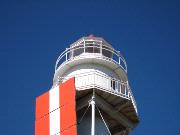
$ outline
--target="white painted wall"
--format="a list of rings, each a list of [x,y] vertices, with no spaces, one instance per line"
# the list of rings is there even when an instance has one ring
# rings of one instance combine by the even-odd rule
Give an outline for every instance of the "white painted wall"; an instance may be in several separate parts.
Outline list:
[[[96,72],[100,73],[104,75],[106,75],[110,77],[115,78],[120,80],[116,74],[116,73],[109,69],[100,65],[96,64],[83,64],[81,65],[75,66],[73,67],[63,75],[66,79],[67,78],[78,75],[87,74],[90,72]]]

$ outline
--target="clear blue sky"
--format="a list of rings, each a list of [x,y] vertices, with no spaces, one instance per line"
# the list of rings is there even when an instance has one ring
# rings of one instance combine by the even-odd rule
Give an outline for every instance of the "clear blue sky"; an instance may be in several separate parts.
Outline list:
[[[125,57],[128,65],[128,70],[129,80],[135,97],[137,102],[141,121],[137,128],[134,130],[133,135],[179,135],[180,131],[180,92],[179,94],[180,74],[179,72],[180,68],[179,62],[180,50],[179,40],[180,8],[180,3],[175,0],[119,0],[78,0],[74,1],[62,0],[51,1],[41,0],[16,0],[12,1],[8,0],[0,1],[0,36],[1,76],[0,103],[1,107],[0,116],[0,134],[5,135],[34,135],[34,123],[35,97],[43,93],[51,87],[53,78],[55,61],[59,54],[71,43],[75,41],[79,38],[86,35],[93,34],[97,36],[103,37],[117,49],[120,50]]]

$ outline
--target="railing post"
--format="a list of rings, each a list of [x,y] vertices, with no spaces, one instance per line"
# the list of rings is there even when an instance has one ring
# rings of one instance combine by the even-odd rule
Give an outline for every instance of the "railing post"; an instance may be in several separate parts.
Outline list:
[[[66,53],[66,62],[67,60],[67,52]],[[66,50],[67,51],[67,47]]]
[[[120,81],[118,81],[118,92],[120,95]]]
[[[125,63],[126,69],[126,73],[127,71],[127,65]]]
[[[106,78],[106,83],[107,81],[106,85],[107,83],[106,88],[109,89],[109,83],[108,85],[109,81],[108,83],[108,78]]]
[[[127,96],[127,85],[125,83],[125,96]]]
[[[128,82],[127,81],[127,86],[128,94],[128,98],[131,98],[131,94]]]
[[[84,54],[85,52],[85,39],[83,39],[84,49]]]
[[[102,42],[101,40],[100,47],[100,53],[102,56]]]
[[[131,98],[131,94],[128,90],[128,98]]]
[[[130,90],[128,80],[126,83],[127,86],[128,98],[130,98]]]
[[[120,53],[121,52],[117,51],[118,53],[117,57],[118,55],[118,62],[120,65]]]
[[[120,87],[119,91],[121,95],[121,81],[120,83]]]
[[[74,48],[72,48],[72,58],[74,58]]]

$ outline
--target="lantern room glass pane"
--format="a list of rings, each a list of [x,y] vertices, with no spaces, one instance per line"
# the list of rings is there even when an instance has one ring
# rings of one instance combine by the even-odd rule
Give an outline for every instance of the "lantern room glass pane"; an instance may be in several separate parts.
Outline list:
[[[86,41],[85,44],[85,52],[88,53],[100,53],[100,45],[93,41]]]
[[[82,45],[80,45],[73,48],[73,57],[78,56],[84,52],[84,46]]]
[[[100,53],[100,45],[94,44],[93,51],[93,53]]]
[[[102,54],[107,57],[110,58],[112,58],[112,52],[109,50],[111,49],[105,46],[103,46],[102,50]]]
[[[89,44],[85,46],[85,52],[88,53],[93,53],[93,44]]]

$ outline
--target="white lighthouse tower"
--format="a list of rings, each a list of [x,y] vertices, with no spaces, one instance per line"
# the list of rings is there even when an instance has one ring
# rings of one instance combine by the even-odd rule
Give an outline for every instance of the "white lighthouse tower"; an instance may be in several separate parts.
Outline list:
[[[76,100],[77,127],[78,132],[76,133],[79,135],[109,135],[107,134],[116,135],[129,135],[132,129],[137,125],[139,121],[136,103],[131,90],[130,86],[128,82],[127,69],[127,65],[124,57],[107,42],[103,38],[91,36],[79,38],[79,40],[72,44],[59,56],[56,62],[55,68],[55,72],[53,82],[53,87],[58,85],[73,77],[75,78]]]

